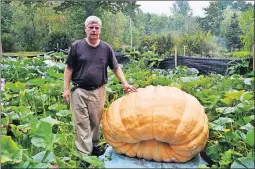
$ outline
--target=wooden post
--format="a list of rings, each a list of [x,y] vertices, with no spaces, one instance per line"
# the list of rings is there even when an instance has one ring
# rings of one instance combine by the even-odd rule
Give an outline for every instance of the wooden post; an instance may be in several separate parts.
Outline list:
[[[132,37],[133,39],[132,34],[132,21],[130,17],[130,31],[131,43],[130,41],[131,48],[132,50]]]
[[[2,42],[0,40],[0,61],[2,58]]]
[[[255,42],[253,45],[253,71],[255,71]]]
[[[0,40],[0,62],[2,58],[3,57],[2,54],[2,42]],[[2,83],[2,80],[0,84],[0,89],[2,89],[2,85],[1,87]],[[0,68],[1,70],[2,65],[1,63]],[[1,73],[0,75],[0,80],[1,78]]]
[[[177,67],[177,46],[175,46],[175,67]]]
[[[185,56],[185,48],[186,46],[184,44],[184,52],[183,56]]]
[[[0,40],[0,55],[2,58],[2,44]]]

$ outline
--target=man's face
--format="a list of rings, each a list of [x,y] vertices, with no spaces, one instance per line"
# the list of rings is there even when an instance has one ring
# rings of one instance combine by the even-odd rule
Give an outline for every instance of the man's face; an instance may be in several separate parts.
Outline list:
[[[93,24],[88,24],[86,28],[85,26],[85,31],[87,35],[88,40],[89,39],[95,39],[93,40],[98,39],[99,39],[99,34],[100,36],[101,30],[99,24],[95,23],[91,23]]]

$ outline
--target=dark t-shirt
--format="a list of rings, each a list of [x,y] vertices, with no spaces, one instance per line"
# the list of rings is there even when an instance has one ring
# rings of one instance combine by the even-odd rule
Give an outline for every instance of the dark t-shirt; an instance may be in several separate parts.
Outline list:
[[[74,84],[78,84],[81,88],[87,89],[91,89],[99,87],[104,84],[108,83],[107,70],[108,65],[111,69],[115,69],[118,65],[118,63],[115,55],[114,52],[109,44],[100,40],[100,43],[95,47],[91,46],[87,43],[85,39],[82,39],[77,41],[72,44],[66,61],[66,64],[73,70],[71,80]]]

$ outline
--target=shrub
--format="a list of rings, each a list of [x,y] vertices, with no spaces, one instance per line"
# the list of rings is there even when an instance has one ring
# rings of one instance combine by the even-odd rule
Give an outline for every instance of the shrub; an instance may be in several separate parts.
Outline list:
[[[170,34],[166,34],[168,35],[160,35],[148,36],[144,37],[139,48],[139,51],[146,52],[151,51],[159,55],[160,56],[165,54],[170,51],[173,46],[172,38]]]
[[[238,58],[244,58],[251,57],[255,54],[253,52],[243,51],[238,51],[233,53],[233,57]]]
[[[56,49],[57,48],[57,44],[58,44],[58,48],[61,49],[67,49],[71,43],[72,41],[72,40],[71,36],[64,32],[54,32],[50,34],[46,41],[45,50],[47,51],[51,51]]]
[[[3,33],[1,36],[1,39],[3,52],[14,52],[15,50],[15,40],[13,36],[11,34],[7,33]]]

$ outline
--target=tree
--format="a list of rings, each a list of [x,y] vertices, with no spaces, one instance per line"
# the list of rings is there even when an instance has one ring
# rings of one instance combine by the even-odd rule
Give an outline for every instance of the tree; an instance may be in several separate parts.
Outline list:
[[[92,15],[96,15],[101,18],[103,18],[104,11],[108,11],[114,14],[119,13],[117,12],[129,13],[131,16],[131,11],[137,8],[138,6],[134,0],[128,1],[89,1],[83,0],[85,1],[63,1],[57,6],[53,8],[58,12],[62,11],[66,11],[68,14],[68,20],[69,24],[68,29],[72,32],[72,36],[74,39],[78,39],[83,37],[84,35],[84,25],[82,24],[88,16]]]
[[[138,7],[138,5],[136,5],[136,1],[135,0],[125,1],[87,1],[83,0],[85,1],[65,1],[60,3],[60,5],[54,8],[57,11],[62,11],[72,7],[83,7],[84,11],[86,12],[85,17],[86,18],[91,15],[98,14],[97,12],[103,9],[106,10],[107,10],[113,13],[116,13],[120,11],[124,13],[134,9]]]
[[[188,16],[192,15],[192,11],[191,9],[188,1],[176,1],[173,3],[173,7],[170,8],[173,15],[177,15],[179,14],[184,16]]]
[[[25,50],[29,51],[42,50],[44,49],[44,45],[50,34],[51,33],[59,30],[67,32],[71,32],[66,28],[67,23],[66,22],[67,18],[64,14],[60,13],[56,13],[52,8],[58,3],[54,2],[38,2],[26,1],[22,2],[14,1],[11,4],[13,11],[12,32],[14,35],[17,47],[17,50]]]
[[[250,10],[250,11],[245,12],[240,16],[239,21],[240,27],[243,34],[241,36],[241,40],[244,46],[244,49],[248,51],[252,51],[252,46],[254,43],[254,10]]]
[[[220,36],[220,23],[222,19],[223,21],[223,11],[225,8],[226,3],[219,1],[215,2],[210,2],[209,6],[206,8],[204,8],[205,12],[205,16],[204,18],[198,17],[198,20],[201,26],[206,32],[211,31],[211,33],[217,36]]]
[[[242,33],[238,22],[236,13],[234,13],[233,17],[232,15],[231,23],[228,30],[226,37],[227,37],[227,43],[228,47],[232,50],[233,49],[235,50],[236,49],[240,50],[241,46],[242,48],[242,43],[240,38]]]
[[[13,17],[13,9],[11,5],[10,6],[10,1],[2,1],[0,2],[1,4],[1,34],[6,33],[10,33],[11,31],[11,25]]]
[[[251,9],[253,5],[244,1],[211,1],[208,7],[204,8],[205,12],[205,17],[198,17],[197,19],[201,26],[206,32],[211,31],[212,34],[218,36],[223,37],[223,36],[220,31],[220,25],[222,21],[224,18],[224,11],[228,6],[234,9],[241,11],[245,11]]]
[[[227,37],[227,32],[228,32],[232,19],[233,15],[235,14],[239,17],[241,15],[241,11],[238,10],[233,8],[230,6],[229,6],[224,10],[223,14],[223,18],[224,18],[220,23],[220,35],[221,33],[222,37],[227,38],[226,35]]]
[[[146,35],[151,35],[152,30],[150,29],[152,29],[151,26],[151,14],[149,13],[147,13],[146,16],[145,32]]]
[[[234,2],[232,7],[235,9],[239,10],[243,12],[245,12],[253,9],[254,7],[255,6],[251,4],[253,3],[247,2],[244,0],[238,0],[240,1],[236,1]]]

